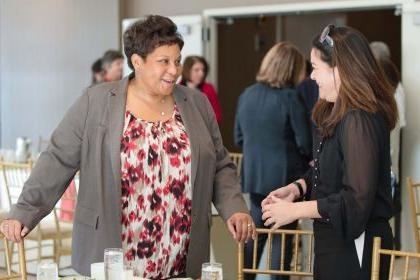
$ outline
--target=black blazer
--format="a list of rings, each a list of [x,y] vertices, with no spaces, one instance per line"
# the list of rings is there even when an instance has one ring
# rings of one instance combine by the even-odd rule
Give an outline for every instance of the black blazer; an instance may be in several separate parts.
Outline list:
[[[236,145],[242,147],[244,156],[242,174],[242,186],[244,192],[266,195],[273,190],[301,177],[308,168],[308,161],[311,151],[311,135],[306,116],[305,106],[294,88],[274,88],[262,83],[256,83],[246,89],[240,97],[237,109],[234,135]]]

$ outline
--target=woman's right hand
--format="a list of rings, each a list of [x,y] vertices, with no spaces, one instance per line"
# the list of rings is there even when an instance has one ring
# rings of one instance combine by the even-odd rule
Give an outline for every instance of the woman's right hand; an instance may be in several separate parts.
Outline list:
[[[3,220],[3,221],[0,225],[0,230],[9,241],[16,242],[20,242],[25,235],[29,232],[28,228],[23,226],[22,223],[17,220],[13,220],[11,219],[9,220]]]

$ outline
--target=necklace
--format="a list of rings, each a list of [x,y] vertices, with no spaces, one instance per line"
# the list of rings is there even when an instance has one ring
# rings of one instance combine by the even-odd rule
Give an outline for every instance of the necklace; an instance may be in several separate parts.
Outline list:
[[[160,101],[161,104],[164,104],[166,101],[166,97],[163,97]],[[161,116],[165,116],[165,112],[163,111],[161,111]]]
[[[134,84],[130,84],[132,85],[131,89],[132,88],[131,92],[133,96],[147,107],[152,111],[161,115],[162,117],[166,115],[165,108],[164,104],[166,103],[166,96],[161,97],[159,100],[151,100],[145,97],[142,93],[142,92],[141,88],[139,88]],[[156,108],[160,106],[162,107],[160,108]]]

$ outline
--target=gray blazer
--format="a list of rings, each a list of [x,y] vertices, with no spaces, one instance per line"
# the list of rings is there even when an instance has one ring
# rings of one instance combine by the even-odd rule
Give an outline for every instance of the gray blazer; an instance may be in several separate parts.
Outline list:
[[[129,76],[118,82],[107,83],[86,89],[83,94],[71,107],[52,135],[50,144],[46,151],[42,153],[24,187],[17,204],[12,206],[8,219],[17,219],[30,229],[34,228],[53,208],[78,170],[80,169],[80,185],[74,222],[72,248],[72,266],[83,275],[90,275],[90,263],[103,261],[104,248],[122,247],[121,234],[121,172],[120,143],[123,130],[128,80]],[[211,220],[211,202],[214,203],[219,213],[225,221],[235,212],[249,213],[242,196],[236,174],[235,167],[223,145],[221,135],[211,107],[206,97],[202,94],[182,86],[176,85],[173,94],[188,134],[192,151],[192,220],[189,249],[187,259],[187,276],[196,278],[200,276],[201,264],[209,260],[209,240]]]

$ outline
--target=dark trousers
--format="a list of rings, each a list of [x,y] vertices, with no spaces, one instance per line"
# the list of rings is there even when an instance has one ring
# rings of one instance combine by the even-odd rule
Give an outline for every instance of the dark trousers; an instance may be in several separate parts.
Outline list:
[[[262,219],[262,213],[261,202],[266,196],[259,194],[251,193],[250,196],[251,206],[250,212],[253,219],[255,223],[257,228],[266,228]],[[280,269],[281,245],[281,236],[273,236],[272,243],[272,250],[271,269],[276,270]],[[284,270],[289,270],[292,254],[292,243],[293,237],[287,235],[285,245],[285,251]],[[244,258],[245,268],[252,268],[253,254],[253,250],[254,242],[249,240],[245,247],[245,254]],[[257,263],[256,261],[257,268],[265,245],[267,240],[267,235],[258,235],[257,252]],[[297,225],[297,221],[281,228],[285,229],[296,229]],[[271,279],[275,280],[287,280],[290,278],[287,276],[271,276]],[[249,280],[251,279],[255,279],[255,274],[245,274],[245,279]],[[264,260],[263,268],[265,268],[265,260]]]
[[[368,224],[365,233],[365,238],[362,262],[362,267],[360,265],[353,239],[349,241],[344,241],[341,236],[337,235],[332,227],[320,224],[314,223],[315,245],[314,276],[314,280],[367,280],[371,279],[373,239],[376,236],[381,237],[381,248],[388,249],[392,249],[393,239],[391,229],[388,222],[380,222]],[[381,256],[380,263],[380,279],[384,280],[388,278],[390,260],[389,256]]]

